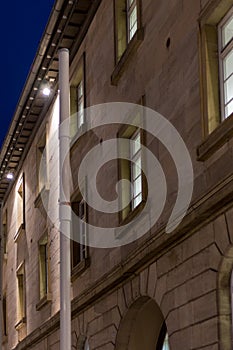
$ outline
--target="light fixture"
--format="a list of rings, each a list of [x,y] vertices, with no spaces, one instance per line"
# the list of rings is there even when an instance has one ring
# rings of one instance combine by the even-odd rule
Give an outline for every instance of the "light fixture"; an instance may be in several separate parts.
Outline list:
[[[7,172],[6,178],[9,180],[13,180],[14,178],[14,177],[13,173],[9,172],[8,174]]]
[[[49,87],[45,87],[43,90],[43,95],[45,96],[49,96],[51,92],[50,88]]]

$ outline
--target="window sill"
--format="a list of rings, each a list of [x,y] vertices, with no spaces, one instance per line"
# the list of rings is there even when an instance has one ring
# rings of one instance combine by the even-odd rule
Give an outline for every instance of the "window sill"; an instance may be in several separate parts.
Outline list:
[[[143,41],[144,37],[144,32],[143,28],[139,28],[132,39],[128,44],[127,48],[126,49],[119,61],[116,65],[111,77],[111,84],[116,86],[125,69],[127,65],[128,61],[133,53],[135,52],[142,41]]]
[[[51,293],[46,294],[41,300],[40,298],[40,300],[36,305],[36,309],[37,311],[41,310],[44,306],[50,303],[51,303],[52,299],[52,297]]]
[[[143,209],[146,203],[144,199],[135,209],[129,212],[125,219],[121,220],[119,224],[120,224],[120,226],[116,228],[115,233],[115,237],[117,238],[121,238],[122,235],[125,235],[126,231],[127,230],[123,227],[132,221]]]
[[[25,232],[25,225],[23,222],[18,229],[14,237],[14,241],[16,242],[19,238],[21,235],[22,234]]]
[[[34,202],[34,207],[44,211],[46,212],[48,207],[49,194],[49,190],[47,186],[44,186],[38,194]],[[42,199],[43,197],[43,201]]]
[[[84,272],[90,265],[90,258],[86,258],[84,259],[73,268],[71,272],[71,282],[72,282]]]
[[[78,129],[74,135],[71,139],[71,144],[70,142],[71,149],[73,146],[81,136],[87,132],[87,122],[84,122]]]
[[[231,114],[228,118],[221,123],[206,139],[202,144],[197,147],[197,160],[200,161],[204,161],[210,157],[212,155],[219,149],[220,149],[223,144],[233,137],[233,114]]]
[[[15,325],[15,329],[18,331],[26,325],[26,317],[24,317]]]

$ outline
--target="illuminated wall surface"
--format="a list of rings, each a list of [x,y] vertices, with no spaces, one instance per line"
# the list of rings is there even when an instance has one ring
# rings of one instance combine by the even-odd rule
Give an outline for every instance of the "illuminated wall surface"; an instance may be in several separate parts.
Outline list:
[[[59,350],[60,270],[59,200],[59,181],[69,183],[70,195],[67,199],[67,218],[71,218],[70,231],[62,232],[70,238],[71,265],[72,349],[127,350],[155,350],[219,349],[230,350],[232,346],[232,319],[233,213],[232,179],[233,163],[232,155],[233,115],[233,0],[198,1],[130,0],[103,0],[99,1],[57,2],[50,19],[49,32],[45,32],[38,53],[16,113],[13,117],[15,127],[11,129],[1,152],[0,196],[2,200],[3,276],[3,349]],[[63,129],[59,129],[58,52],[59,47],[68,47],[70,51],[70,124],[68,128],[71,138],[67,156],[71,166],[59,170],[59,138]]]

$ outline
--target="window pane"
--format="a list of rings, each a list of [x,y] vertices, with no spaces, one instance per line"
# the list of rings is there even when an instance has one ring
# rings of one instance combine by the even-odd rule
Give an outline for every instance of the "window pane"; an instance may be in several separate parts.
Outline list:
[[[225,108],[225,118],[229,117],[233,112],[233,99]]]
[[[141,157],[138,157],[138,158],[133,165],[133,169],[132,167],[133,172],[132,176],[133,180],[137,178],[141,173]]]
[[[134,196],[135,198],[138,194],[142,192],[142,178],[140,175],[134,182],[133,186],[134,192]]]
[[[233,49],[225,58],[223,62],[224,70],[224,80],[226,80],[233,72]]]
[[[169,347],[168,338],[168,334],[166,334],[166,335],[163,346],[162,350],[169,350],[170,348]]]
[[[142,194],[140,193],[135,199],[134,197],[133,204],[133,209],[135,209],[142,201]]]
[[[230,42],[233,37],[233,16],[231,16],[229,20],[227,22],[223,27],[222,31],[222,35],[223,47],[224,47]]]
[[[227,104],[233,97],[233,74],[224,84],[225,100],[225,104]]]
[[[140,149],[141,147],[140,136],[140,132],[139,132],[131,139],[135,142],[132,143],[132,156],[136,154]]]
[[[135,6],[130,15],[129,26],[130,32],[129,39],[131,40],[133,37],[137,29],[137,7]]]

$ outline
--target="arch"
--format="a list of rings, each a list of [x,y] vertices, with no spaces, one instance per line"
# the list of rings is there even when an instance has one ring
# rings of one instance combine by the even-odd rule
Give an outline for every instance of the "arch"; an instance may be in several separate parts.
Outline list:
[[[125,315],[122,319],[118,332],[116,342],[116,350],[139,350],[143,349],[152,350],[162,350],[165,336],[167,332],[165,323],[163,315],[157,303],[149,297],[145,296],[136,300],[127,311]]]
[[[224,255],[220,264],[218,276],[217,286],[217,290],[219,311],[219,330],[220,346],[220,350],[232,350],[232,324],[233,292],[233,246],[230,246]]]

